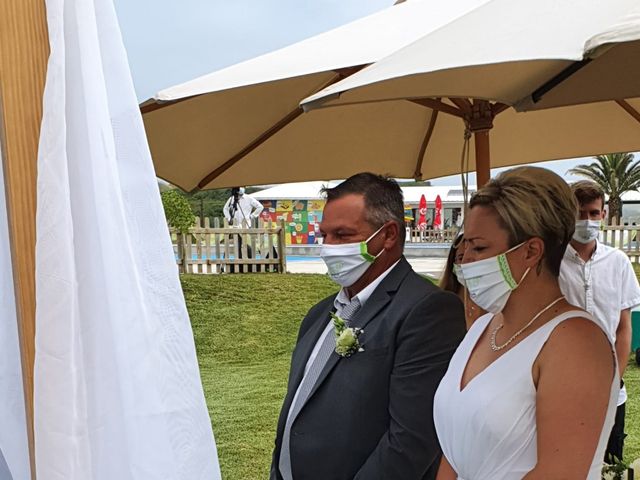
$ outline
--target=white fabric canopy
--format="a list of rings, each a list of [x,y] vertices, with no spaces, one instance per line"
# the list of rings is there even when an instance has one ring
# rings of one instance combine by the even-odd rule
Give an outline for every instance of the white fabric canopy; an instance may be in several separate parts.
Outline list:
[[[304,100],[305,108],[386,100],[431,97],[452,97],[485,99],[502,102],[519,110],[528,110],[609,100],[627,98],[638,97],[638,46],[632,46],[621,55],[605,57],[606,49],[598,50],[600,46],[640,39],[640,3],[636,0],[610,0],[604,4],[599,0],[489,0],[439,29],[428,31],[418,40],[348,78],[330,86]],[[599,56],[603,57],[569,77],[561,86],[550,91],[534,106],[528,95],[573,63]],[[448,0],[431,0],[448,7]]]
[[[8,222],[1,153],[0,147],[0,479],[27,480],[31,478],[30,471],[25,412],[21,360],[19,347],[18,328],[9,242]],[[7,468],[12,476],[7,478]]]
[[[47,75],[38,164],[36,276],[36,345],[34,398],[36,467],[39,480],[208,480],[220,478],[216,449],[199,375],[194,343],[156,182],[112,0],[46,0],[51,52]]]
[[[252,185],[327,178],[345,178],[362,167],[349,165],[357,160],[357,138],[370,118],[377,116],[377,112],[357,112],[345,119],[342,115],[300,115],[299,103],[302,99],[355,70],[380,59],[488,1],[484,0],[459,0],[439,3],[432,0],[411,0],[287,47],[163,90],[142,105],[146,130],[158,176],[188,191],[197,188],[218,188],[237,185]],[[397,149],[388,147],[387,138],[402,138],[401,125],[392,125],[390,120],[378,124],[381,140],[370,147],[386,160],[380,171],[398,172],[411,177],[412,165],[406,169],[395,168],[392,156]],[[332,149],[323,149],[324,138],[330,138]],[[342,152],[340,158],[328,159],[334,150]],[[333,126],[337,132],[327,132],[326,125]],[[359,162],[368,163],[365,156]]]

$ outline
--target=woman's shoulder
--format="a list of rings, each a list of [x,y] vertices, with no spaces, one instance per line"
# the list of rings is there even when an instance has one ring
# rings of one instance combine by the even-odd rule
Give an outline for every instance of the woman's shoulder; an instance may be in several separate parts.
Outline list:
[[[575,355],[587,360],[591,358],[600,359],[611,357],[613,350],[612,342],[608,337],[605,329],[591,315],[584,311],[576,309],[572,309],[556,317],[556,321],[552,328],[543,351],[547,355],[562,358]]]

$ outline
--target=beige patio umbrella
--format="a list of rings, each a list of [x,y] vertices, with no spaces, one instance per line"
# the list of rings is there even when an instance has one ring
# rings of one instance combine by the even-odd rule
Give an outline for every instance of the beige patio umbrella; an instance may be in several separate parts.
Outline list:
[[[459,0],[449,3],[427,0],[410,0],[333,30],[282,49],[164,90],[141,106],[157,175],[187,190],[344,177],[357,171],[372,169],[405,177],[413,176],[416,154],[415,145],[421,142],[428,127],[429,115],[412,105],[387,109],[385,105],[369,105],[339,112],[319,112],[303,116],[299,104],[302,99],[417,40],[427,32],[434,31],[489,0]],[[402,110],[411,120],[410,128],[403,114],[401,122],[395,121]]]
[[[475,134],[475,159],[469,166],[477,168],[479,185],[489,180],[489,168],[611,152],[640,150],[640,3],[636,0],[612,0],[604,4],[598,0],[491,0],[408,46],[345,80],[328,87],[302,102],[307,110],[348,112],[353,109],[380,106],[419,110],[431,119],[429,133],[417,157],[416,176],[435,177],[459,172],[461,167],[451,155],[459,150],[465,135]],[[408,125],[409,118],[397,116],[387,120]]]

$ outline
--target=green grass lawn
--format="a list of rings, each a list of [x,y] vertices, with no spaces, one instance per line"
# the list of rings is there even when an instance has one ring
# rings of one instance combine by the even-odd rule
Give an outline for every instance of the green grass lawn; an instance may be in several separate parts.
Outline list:
[[[324,275],[243,274],[239,275],[182,275],[182,283],[193,327],[204,389],[218,447],[218,452],[224,480],[255,480],[267,478],[278,413],[285,393],[291,351],[295,342],[299,324],[308,309],[319,300],[336,291],[337,287]],[[625,458],[628,462],[640,456],[640,370],[631,359],[625,377],[629,394],[627,406],[627,440],[625,446]]]
[[[182,276],[183,287],[193,327],[204,389],[213,425],[224,480],[254,480],[268,478],[277,418],[285,392],[291,352],[294,346],[300,321],[313,304],[338,289],[325,275],[244,274],[240,275],[192,275]]]

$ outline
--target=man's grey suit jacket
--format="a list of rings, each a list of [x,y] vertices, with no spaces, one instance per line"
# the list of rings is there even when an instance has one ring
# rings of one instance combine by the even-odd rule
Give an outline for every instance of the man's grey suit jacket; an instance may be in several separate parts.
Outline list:
[[[456,295],[443,291],[415,273],[403,256],[400,261],[380,284],[350,323],[365,330],[360,339],[364,350],[346,359],[333,353],[292,426],[290,448],[293,480],[422,480],[435,478],[440,456],[440,449],[433,423],[433,396],[454,352],[466,332],[462,303]],[[279,418],[270,476],[271,480],[281,480],[278,464],[283,431],[292,400],[301,381],[308,358],[326,325],[334,303],[335,294],[312,307],[302,322],[292,359],[287,392]]]

